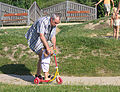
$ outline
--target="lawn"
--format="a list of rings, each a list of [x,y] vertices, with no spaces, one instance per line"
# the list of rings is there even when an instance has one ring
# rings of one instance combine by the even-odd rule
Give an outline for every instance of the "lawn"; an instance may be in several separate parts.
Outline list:
[[[88,23],[83,23],[83,24],[67,26],[59,26],[60,30],[61,30],[57,35],[57,47],[59,48],[59,52],[57,55],[57,60],[59,67],[59,71],[61,75],[76,76],[119,76],[120,74],[120,66],[119,68],[120,62],[120,41],[107,36],[108,33],[112,33],[112,28],[108,27],[108,28],[97,29],[93,30],[89,29],[85,29],[84,26]],[[38,56],[30,50],[27,44],[27,41],[24,36],[28,29],[1,29],[0,32],[0,73],[15,74],[23,75],[24,74],[35,74],[37,66]],[[55,64],[54,65],[54,60],[52,57],[51,62],[50,69],[51,73],[53,73]],[[101,23],[102,26],[105,23]],[[95,36],[92,35],[94,34]]]
[[[43,85],[37,86],[39,85],[27,86],[29,85],[25,86],[15,85],[1,84],[0,82],[0,92],[118,92],[120,91],[120,87],[118,86],[76,86],[74,85],[75,86],[68,85],[70,86],[66,85]]]
[[[59,26],[60,30],[61,30],[57,35],[57,46],[59,50],[59,52],[57,55],[57,60],[59,68],[60,75],[73,76],[120,76],[120,66],[119,68],[120,62],[120,41],[118,40],[113,39],[112,34],[112,28],[108,27],[108,28],[101,26],[105,24],[103,23],[99,23],[102,24],[95,29],[94,30],[90,29],[85,29],[85,25],[89,24],[91,22],[89,22],[77,25],[65,26]],[[27,41],[24,36],[28,29],[24,28],[26,29],[1,29],[0,32],[0,73],[9,74],[28,75],[32,75],[36,74],[38,56],[30,50],[27,44]],[[118,92],[120,91],[120,87],[118,86],[78,86],[72,85],[74,86],[62,85],[43,85],[39,86],[35,85],[31,86],[14,85],[4,84],[0,83],[0,92],[22,92],[24,89],[24,92],[39,92],[37,91],[48,92]],[[55,65],[53,57],[52,57],[51,61],[50,70],[51,73],[54,73],[56,71],[54,69]],[[94,24],[100,21],[96,20],[92,22]],[[109,36],[107,35],[110,34]]]

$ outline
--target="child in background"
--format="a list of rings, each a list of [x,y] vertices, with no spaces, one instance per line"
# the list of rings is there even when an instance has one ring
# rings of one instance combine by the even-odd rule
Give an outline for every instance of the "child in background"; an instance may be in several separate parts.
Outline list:
[[[113,9],[113,13],[111,17],[111,28],[113,23],[113,37],[116,39],[120,38],[119,37],[119,31],[120,19],[119,20],[120,16],[119,14],[118,16],[117,10],[118,9],[114,7]]]

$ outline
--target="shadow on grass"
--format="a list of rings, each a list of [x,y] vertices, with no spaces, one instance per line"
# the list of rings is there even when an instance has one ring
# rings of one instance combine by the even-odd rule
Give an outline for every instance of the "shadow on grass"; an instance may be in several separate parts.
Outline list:
[[[113,38],[113,36],[104,36],[107,38]]]
[[[19,78],[25,81],[32,82],[32,84],[34,80],[34,76],[31,74],[29,69],[27,68],[26,67],[24,64],[6,64],[8,65],[4,65],[0,67],[0,71],[3,73],[13,77]]]

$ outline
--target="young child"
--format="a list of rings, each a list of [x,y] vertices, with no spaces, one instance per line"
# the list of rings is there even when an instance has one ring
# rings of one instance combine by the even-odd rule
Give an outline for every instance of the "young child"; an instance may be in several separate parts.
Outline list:
[[[117,10],[118,9],[114,7],[113,10],[113,15],[111,17],[111,28],[113,23],[113,37],[116,39],[120,38],[119,37],[119,31],[120,19],[119,20],[120,16],[119,14],[118,16]]]
[[[51,76],[52,77],[49,73],[49,70],[50,58],[52,56],[53,52],[53,49],[51,53],[52,54],[48,54],[46,48],[43,48],[42,51],[41,61],[40,65],[41,63],[40,67],[41,65],[40,70],[42,69],[42,71],[43,71],[45,76],[45,80],[50,80]],[[52,45],[51,41],[48,41],[48,44],[51,50],[53,47],[53,43]],[[37,77],[41,79],[42,81],[43,78],[40,74],[38,77],[36,73],[35,77]]]
[[[46,53],[46,49],[43,49],[42,57],[41,60],[42,58],[41,63],[41,67],[43,71],[45,76],[45,80],[50,80],[49,68],[50,60],[50,56],[52,55],[47,55]],[[49,79],[48,77],[49,75]]]

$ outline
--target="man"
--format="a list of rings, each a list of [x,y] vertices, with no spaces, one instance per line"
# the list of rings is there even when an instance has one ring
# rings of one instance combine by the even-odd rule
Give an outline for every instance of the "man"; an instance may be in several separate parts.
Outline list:
[[[55,37],[56,31],[56,25],[60,23],[60,21],[61,15],[58,13],[56,13],[51,16],[52,17],[47,16],[39,18],[30,28],[26,34],[25,36],[28,41],[28,44],[31,50],[33,50],[39,57],[39,59],[37,67],[37,72],[36,77],[42,78],[41,77],[41,58],[43,51],[42,49],[45,48],[48,55],[52,54],[53,52],[50,48],[51,44],[53,45],[53,49],[56,49],[56,35]]]
[[[110,6],[110,1],[112,2],[113,8],[114,6],[114,1],[113,0],[104,0],[104,4],[105,14],[105,16],[109,16],[110,12],[111,4]],[[103,0],[100,0],[96,5],[95,3],[96,6],[103,1]]]

